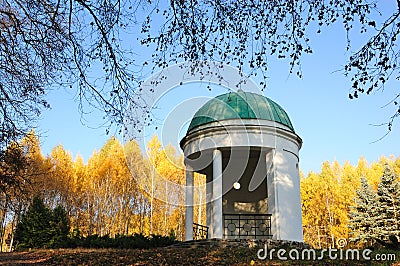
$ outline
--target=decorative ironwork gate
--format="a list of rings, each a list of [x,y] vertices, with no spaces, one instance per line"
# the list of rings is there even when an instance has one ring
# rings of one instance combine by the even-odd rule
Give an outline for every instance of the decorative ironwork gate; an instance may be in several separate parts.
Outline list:
[[[193,224],[193,238],[194,240],[207,239],[208,237],[208,227],[200,224],[194,223]]]
[[[264,239],[272,237],[271,232],[271,214],[224,214],[224,238],[231,239]]]

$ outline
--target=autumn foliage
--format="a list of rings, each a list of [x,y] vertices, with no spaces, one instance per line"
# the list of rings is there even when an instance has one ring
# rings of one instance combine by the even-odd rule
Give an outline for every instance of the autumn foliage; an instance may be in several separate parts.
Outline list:
[[[143,189],[143,184],[139,184],[137,180],[146,180],[150,183],[153,175],[161,175],[169,181],[180,183],[184,182],[183,158],[172,147],[162,148],[159,140],[155,137],[149,143],[149,158],[143,154],[137,142],[132,141],[122,145],[116,137],[111,137],[99,151],[94,151],[91,157],[85,163],[83,158],[79,155],[75,158],[61,145],[54,147],[50,154],[44,157],[41,151],[39,139],[33,131],[19,143],[11,147],[20,152],[26,162],[22,166],[19,161],[4,160],[1,169],[9,180],[2,178],[3,182],[0,198],[0,216],[2,227],[2,250],[7,251],[15,247],[15,230],[35,197],[40,197],[48,208],[53,209],[57,206],[63,206],[70,220],[70,236],[78,234],[81,239],[92,235],[101,240],[106,237],[112,238],[126,236],[141,235],[145,236],[160,235],[171,236],[181,240],[184,233],[183,199],[176,198],[175,202],[170,202],[157,198],[152,198],[150,191]],[[162,186],[154,186],[154,190],[163,192],[166,188]],[[21,169],[12,170],[19,165]]]
[[[127,245],[139,239],[133,236],[142,236],[150,241],[152,236],[165,236],[179,240],[184,239],[184,199],[177,189],[184,184],[185,176],[183,158],[171,145],[163,147],[157,137],[150,139],[144,152],[134,140],[123,144],[116,138],[112,136],[99,151],[94,151],[91,157],[86,161],[78,154],[75,159],[62,145],[55,146],[49,155],[44,156],[41,151],[39,139],[32,130],[23,140],[9,146],[0,159],[0,170],[1,178],[0,189],[1,251],[12,250],[24,235],[15,236],[17,226],[24,220],[35,197],[42,199],[47,209],[52,211],[61,205],[69,219],[69,239],[81,239],[80,246],[95,247],[104,241],[114,247],[123,242]],[[337,240],[341,238],[349,240],[355,237],[354,231],[360,228],[350,224],[350,219],[355,219],[351,211],[357,210],[357,202],[362,207],[356,197],[362,187],[370,187],[372,193],[378,193],[385,165],[389,166],[398,178],[400,171],[400,158],[382,158],[377,162],[369,163],[362,157],[354,167],[348,161],[341,166],[337,161],[323,163],[320,173],[310,172],[305,176],[301,173],[301,188],[304,241],[316,248],[336,247]],[[205,225],[205,192],[201,188],[205,181],[204,176],[195,174],[195,193],[194,222]],[[348,243],[358,247],[372,242],[360,243]],[[361,184],[361,176],[366,180]]]
[[[304,240],[315,248],[320,248],[337,247],[337,240],[341,238],[346,239],[348,246],[364,247],[367,245],[371,245],[376,241],[351,241],[357,233],[355,226],[350,224],[350,214],[355,215],[354,210],[361,206],[360,197],[356,198],[361,193],[377,193],[382,182],[381,182],[385,167],[389,167],[397,176],[397,180],[400,173],[400,158],[389,158],[381,157],[379,161],[369,164],[364,158],[360,158],[355,167],[346,161],[342,167],[336,160],[332,163],[324,162],[320,173],[310,172],[307,176],[301,175],[301,192],[303,216],[303,226]],[[377,228],[379,221],[372,221],[376,218],[372,217],[364,223],[374,223],[370,225]],[[374,213],[373,205],[366,206],[369,213]],[[375,198],[376,202],[372,204],[379,204],[379,199]],[[370,192],[366,191],[367,185],[371,190]],[[366,229],[364,233],[369,234]],[[364,236],[361,240],[365,240]]]

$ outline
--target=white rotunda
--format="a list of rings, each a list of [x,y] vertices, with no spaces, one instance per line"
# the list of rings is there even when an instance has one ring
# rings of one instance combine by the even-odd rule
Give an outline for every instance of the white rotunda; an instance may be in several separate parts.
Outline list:
[[[240,90],[236,92],[230,92],[216,97],[207,102],[196,112],[180,145],[184,152],[186,171],[186,201],[185,240],[191,240],[198,237],[201,231],[206,238],[227,239],[264,239],[269,238],[279,240],[303,241],[301,205],[300,200],[299,159],[299,153],[302,143],[301,138],[296,134],[287,114],[277,103],[262,95]],[[194,171],[206,175],[206,225],[193,224],[193,196],[194,192],[193,181]]]

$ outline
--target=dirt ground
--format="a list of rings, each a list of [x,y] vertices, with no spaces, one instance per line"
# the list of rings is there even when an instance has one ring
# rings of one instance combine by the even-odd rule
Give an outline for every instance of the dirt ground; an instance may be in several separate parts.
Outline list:
[[[168,248],[142,249],[80,249],[82,248],[73,249],[35,250],[23,252],[0,253],[0,265],[59,265],[110,265],[114,266],[121,265],[203,265],[383,265],[400,266],[398,257],[396,262],[379,263],[368,261],[330,261],[326,260],[318,261],[273,261],[257,259],[257,250],[240,247],[204,247],[188,248],[166,247]]]

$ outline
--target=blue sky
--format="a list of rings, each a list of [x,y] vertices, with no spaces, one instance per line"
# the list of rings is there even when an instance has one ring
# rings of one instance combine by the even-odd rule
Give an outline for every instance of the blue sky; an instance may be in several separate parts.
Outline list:
[[[378,127],[370,125],[387,122],[394,109],[393,104],[383,108],[393,97],[395,89],[389,85],[382,91],[376,91],[371,96],[361,95],[356,101],[348,98],[350,82],[340,71],[350,53],[346,51],[346,35],[343,29],[339,26],[325,29],[315,39],[312,35],[311,42],[313,54],[304,56],[302,60],[303,79],[293,75],[289,75],[288,62],[271,58],[269,65],[268,89],[263,94],[280,104],[287,112],[297,133],[303,140],[303,146],[300,152],[300,168],[306,173],[310,171],[319,171],[322,163],[327,160],[332,161],[336,159],[342,164],[348,159],[354,165],[362,155],[370,162],[378,160],[380,156],[399,156],[400,138],[400,121],[396,122],[390,134],[378,142],[372,143],[386,134],[387,127]],[[75,156],[79,153],[87,160],[96,148],[98,151],[110,136],[105,134],[105,128],[100,126],[103,122],[101,113],[95,112],[84,117],[86,122],[82,124],[77,102],[74,99],[74,92],[69,89],[60,89],[49,93],[48,98],[52,108],[43,113],[37,130],[41,136],[43,154],[49,154],[56,145],[61,144]],[[162,124],[165,118],[170,120],[176,112],[185,113],[185,117],[191,117],[207,99],[226,92],[226,89],[214,87],[209,92],[204,84],[178,87],[159,101],[157,116]],[[161,126],[157,132],[165,143],[171,142],[176,147],[187,126],[187,118],[186,124],[182,122],[174,128]],[[186,100],[201,97],[195,104],[186,104],[184,111],[173,108]],[[356,50],[358,42],[356,37],[352,50]]]

